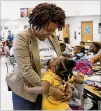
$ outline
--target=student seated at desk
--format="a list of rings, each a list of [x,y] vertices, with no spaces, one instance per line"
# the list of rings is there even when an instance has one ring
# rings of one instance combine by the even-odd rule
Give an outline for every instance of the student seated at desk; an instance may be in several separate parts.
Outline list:
[[[78,45],[79,46],[75,46],[73,52],[74,55],[72,59],[77,62],[78,61],[80,61],[86,59],[84,50],[82,50],[82,47]]]
[[[93,72],[92,63],[86,58],[84,50],[83,51],[81,46],[75,46],[74,49],[73,54],[74,52],[74,56],[73,59],[76,63],[76,66],[73,70],[77,72],[81,72],[83,75],[82,75],[84,78],[84,75],[90,75],[94,73]],[[81,103],[84,104],[82,102],[83,91],[84,87],[83,84],[75,84],[74,82],[74,91],[72,93],[72,98],[70,102],[70,105],[71,109],[76,110],[82,110],[83,109],[83,105],[82,104],[82,108],[80,105],[80,104],[79,105],[77,101],[79,98],[80,103]]]
[[[91,59],[92,58],[97,54],[101,52],[101,43],[96,41],[95,41],[91,43],[89,48],[89,52],[92,54],[88,56],[88,59]]]
[[[69,58],[72,56],[72,49],[69,49],[69,46],[68,49],[65,43],[60,43],[60,48],[63,56]]]
[[[75,46],[74,49],[73,54],[74,52],[74,57],[72,58],[76,63],[76,68],[75,66],[74,71],[80,72],[86,75],[90,75],[93,74],[93,70],[92,63],[85,57],[85,53],[86,52],[82,51],[82,47],[80,46]]]
[[[80,44],[80,45],[82,48],[82,52],[85,52],[85,42],[81,41]]]
[[[94,52],[92,53],[96,54],[101,52],[101,43],[96,41],[92,42],[89,48],[89,52]]]

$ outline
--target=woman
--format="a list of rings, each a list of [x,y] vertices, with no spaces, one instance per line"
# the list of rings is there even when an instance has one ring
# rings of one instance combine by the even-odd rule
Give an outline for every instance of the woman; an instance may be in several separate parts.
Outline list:
[[[16,61],[17,64],[12,75],[7,76],[6,79],[7,83],[12,90],[13,106],[14,109],[17,110],[40,110],[41,108],[41,95],[33,94],[31,94],[25,91],[23,87],[25,83],[30,86],[35,86],[40,85],[41,81],[41,75],[47,68],[47,64],[46,64],[48,60],[54,57],[60,56],[61,54],[60,48],[57,40],[53,34],[56,28],[57,30],[57,27],[60,31],[64,26],[65,22],[65,14],[63,10],[59,7],[58,7],[54,4],[43,3],[39,4],[34,8],[32,12],[29,16],[29,21],[30,27],[19,33],[14,40],[13,49],[14,47],[14,54]],[[49,89],[49,93],[51,96],[55,94],[57,99],[62,99],[64,94],[58,89],[52,87]]]

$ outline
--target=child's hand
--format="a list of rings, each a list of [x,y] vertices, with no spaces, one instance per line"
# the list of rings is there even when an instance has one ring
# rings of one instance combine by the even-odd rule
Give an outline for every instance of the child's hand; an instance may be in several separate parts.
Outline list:
[[[70,84],[68,84],[70,83],[66,84],[65,89],[65,95],[69,95],[68,94],[71,90]]]
[[[48,95],[51,95],[54,99],[59,100],[64,100],[66,97],[64,92],[60,90],[61,89],[56,87],[52,87],[50,88],[52,93]]]
[[[77,75],[83,79],[84,79],[84,74],[80,72],[76,73],[79,74]]]
[[[69,101],[71,99],[72,95],[72,89],[69,83],[68,83],[65,88],[65,92],[64,92],[66,96],[66,98],[62,101]]]

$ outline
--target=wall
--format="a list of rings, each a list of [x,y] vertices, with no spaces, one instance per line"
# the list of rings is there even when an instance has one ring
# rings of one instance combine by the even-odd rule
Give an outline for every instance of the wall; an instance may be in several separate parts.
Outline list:
[[[38,4],[44,2],[54,3],[58,6],[62,8],[64,10],[65,10],[66,15],[67,17],[70,16],[76,16],[77,14],[82,15],[100,15],[100,1],[79,1],[81,0],[77,1],[68,1],[58,0],[60,1],[54,0],[55,1],[51,0],[53,1],[49,0],[41,1],[37,0],[31,1],[6,1],[2,0],[1,3],[1,19],[12,18],[18,18],[16,19],[20,18],[20,8],[33,8]]]
[[[70,24],[70,41],[71,45],[74,45],[72,46],[79,44],[79,43],[81,40],[81,21],[93,21],[93,41],[101,41],[100,36],[100,34],[98,32],[98,24],[100,21],[100,16],[96,16],[98,15],[94,16],[85,16],[71,17],[66,18],[66,24]],[[74,37],[74,31],[76,31],[76,40]]]
[[[12,30],[10,31],[15,35],[19,32],[23,30],[24,29],[24,25],[28,25],[28,19],[20,19],[18,20],[2,20],[1,23],[2,28],[3,27],[7,27],[10,29],[2,29],[1,33],[2,39],[3,37],[5,41],[8,35],[8,30]]]
[[[93,21],[93,40],[96,41],[100,41],[100,34],[98,32],[98,24],[100,21],[100,16],[80,16],[82,17],[79,16],[77,17],[70,17],[66,18],[66,24],[70,24],[70,41],[71,45],[74,45],[72,46],[79,44],[79,43],[81,40],[81,21]],[[23,30],[24,29],[24,25],[28,25],[28,19],[20,19],[18,20],[13,21],[11,20],[2,20],[1,22],[1,26],[5,26],[18,25],[19,27],[19,31]],[[60,35],[60,39],[63,40],[63,34],[61,30],[59,33],[57,29],[56,34],[57,36]],[[74,37],[74,32],[75,30],[77,35],[76,36],[76,40]],[[79,33],[80,31],[80,35]]]
[[[19,19],[17,20],[2,20],[1,22],[1,26],[15,26],[13,25],[19,26],[19,31],[20,31],[24,29],[24,25],[28,25],[28,19]]]

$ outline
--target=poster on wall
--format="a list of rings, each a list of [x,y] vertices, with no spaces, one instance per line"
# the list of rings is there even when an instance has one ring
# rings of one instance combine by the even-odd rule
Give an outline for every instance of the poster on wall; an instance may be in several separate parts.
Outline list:
[[[21,18],[26,18],[28,15],[28,9],[26,8],[20,8],[20,14]]]
[[[32,13],[33,8],[20,8],[20,17],[23,18],[27,18],[28,17],[30,13]]]
[[[30,14],[32,13],[33,8],[28,8],[28,17],[29,15]]]

